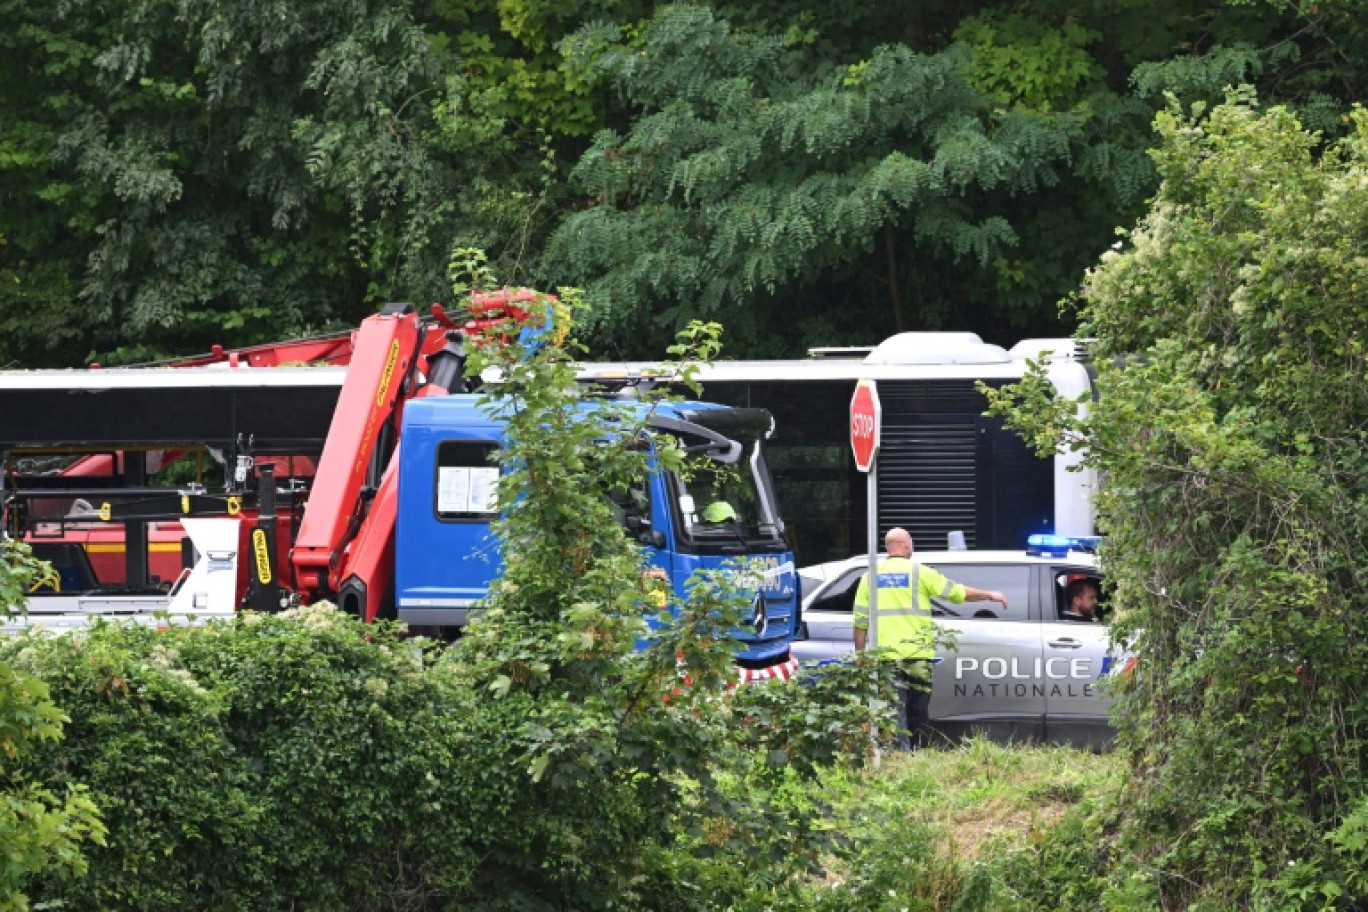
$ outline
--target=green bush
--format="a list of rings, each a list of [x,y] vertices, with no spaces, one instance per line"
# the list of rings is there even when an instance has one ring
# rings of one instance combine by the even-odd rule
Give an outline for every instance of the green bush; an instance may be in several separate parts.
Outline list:
[[[50,775],[87,783],[109,829],[108,845],[93,851],[85,878],[49,880],[37,895],[73,909],[142,909],[381,908],[406,891],[430,889],[424,868],[441,861],[444,872],[459,870],[464,841],[446,839],[439,773],[452,759],[453,732],[436,681],[424,674],[420,657],[385,631],[371,631],[371,641],[329,608],[312,608],[297,617],[249,617],[241,622],[161,631],[136,626],[102,625],[63,637],[30,636],[5,645],[11,657],[45,679],[72,720],[66,740],[35,752],[30,762]]]
[[[64,717],[52,700],[44,682],[0,660],[0,912],[22,912],[30,908],[29,883],[43,876],[79,875],[85,868],[83,842],[103,843],[105,831],[95,807],[83,786],[70,782],[62,796],[45,784],[55,780],[46,770],[31,770],[29,762],[36,751],[61,739]],[[6,619],[19,609],[34,582],[51,574],[51,568],[34,559],[28,545],[7,539],[0,541],[0,619]]]
[[[1102,550],[1119,618],[1112,631],[1139,656],[1113,712],[1132,774],[1121,827],[1127,883],[1154,883],[1164,909],[1362,909],[1368,902],[1362,848],[1368,643],[1360,633],[1368,561],[1368,388],[1364,381],[1363,339],[1368,330],[1368,260],[1361,255],[1368,238],[1368,112],[1356,108],[1344,121],[1345,138],[1332,144],[1285,108],[1261,109],[1250,91],[1241,89],[1216,108],[1170,109],[1155,121],[1163,143],[1153,154],[1163,182],[1149,213],[1091,272],[1080,295],[1086,334],[1095,336],[1099,395],[1081,418],[1071,402],[1049,401],[1040,374],[1015,391],[1033,437],[1044,449],[1079,449],[1107,481],[1096,501],[1108,535]]]
[[[1117,813],[1115,807],[1088,801],[1070,811],[1060,822],[1041,831],[1037,840],[1027,846],[1001,851],[991,849],[983,854],[987,857],[965,870],[963,884],[953,908],[955,912],[1105,912],[1112,909],[1134,910],[1157,909],[1157,893],[1149,882],[1117,879]]]
[[[22,766],[58,784],[86,782],[109,827],[108,844],[91,849],[86,875],[43,877],[33,897],[74,910],[705,908],[763,902],[776,895],[825,848],[820,806],[799,799],[817,766],[791,762],[782,745],[798,754],[802,726],[821,722],[837,744],[868,737],[868,705],[830,717],[822,707],[854,700],[839,678],[803,689],[781,683],[731,697],[689,690],[666,702],[669,681],[626,715],[617,688],[575,695],[511,684],[505,693],[490,686],[518,650],[544,649],[551,636],[500,637],[496,655],[475,635],[442,652],[319,606],[283,615],[164,630],[106,623],[63,637],[31,635],[0,642],[0,654],[45,680],[71,719],[66,740],[39,745]],[[650,658],[642,655],[622,664],[621,681],[644,681]]]

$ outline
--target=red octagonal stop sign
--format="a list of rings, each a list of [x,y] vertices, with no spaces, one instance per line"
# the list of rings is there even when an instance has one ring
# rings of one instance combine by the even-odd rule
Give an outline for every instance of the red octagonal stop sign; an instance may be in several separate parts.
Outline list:
[[[880,443],[881,423],[881,408],[875,381],[866,379],[858,381],[850,406],[851,444],[857,469],[868,474],[871,469]]]

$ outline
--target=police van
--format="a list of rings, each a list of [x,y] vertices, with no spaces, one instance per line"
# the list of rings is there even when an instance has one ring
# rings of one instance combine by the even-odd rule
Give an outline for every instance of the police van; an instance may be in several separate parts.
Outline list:
[[[1109,744],[1115,735],[1106,715],[1112,699],[1107,682],[1125,671],[1130,660],[1112,646],[1109,635],[1110,609],[1105,581],[1089,541],[1036,534],[1025,551],[977,550],[915,551],[912,560],[936,569],[955,582],[987,590],[999,590],[1009,599],[1007,608],[993,601],[954,603],[933,599],[933,617],[940,633],[934,671],[930,713],[934,729],[952,737],[981,732],[999,741],[1035,740],[1099,747]],[[868,569],[867,555],[801,569],[804,632],[791,649],[800,664],[811,667],[838,660],[853,651],[853,608],[856,588]],[[1098,601],[1094,620],[1070,619],[1070,603],[1089,588]]]

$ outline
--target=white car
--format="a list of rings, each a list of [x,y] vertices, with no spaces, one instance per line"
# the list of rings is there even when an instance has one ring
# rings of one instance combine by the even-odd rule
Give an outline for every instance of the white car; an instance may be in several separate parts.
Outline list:
[[[1107,589],[1095,555],[1064,546],[1026,551],[953,551],[915,552],[911,559],[939,570],[951,580],[981,589],[1001,591],[1009,600],[1006,610],[997,602],[968,602],[958,605],[934,599],[933,616],[942,633],[953,634],[954,645],[940,645],[936,661],[930,714],[933,726],[951,737],[980,731],[998,740],[1063,742],[1095,747],[1107,745],[1115,736],[1106,714],[1112,700],[1104,683],[1125,668],[1125,657],[1112,654],[1108,629]],[[866,554],[840,561],[801,569],[803,624],[792,651],[801,665],[810,667],[836,661],[853,651],[852,609],[857,585],[869,568]],[[1096,622],[1063,620],[1067,589],[1081,579],[1095,580],[1102,594]]]

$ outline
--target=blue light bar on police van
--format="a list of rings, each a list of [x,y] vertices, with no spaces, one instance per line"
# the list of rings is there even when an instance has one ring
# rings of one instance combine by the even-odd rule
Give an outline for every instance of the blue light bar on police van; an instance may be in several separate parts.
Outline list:
[[[1050,534],[1037,534],[1029,535],[1027,545],[1027,554],[1034,556],[1066,556],[1071,546],[1071,541],[1068,537]]]
[[[1073,551],[1095,553],[1100,542],[1100,536],[1074,537],[1038,533],[1028,536],[1027,554],[1034,556],[1062,557]]]

